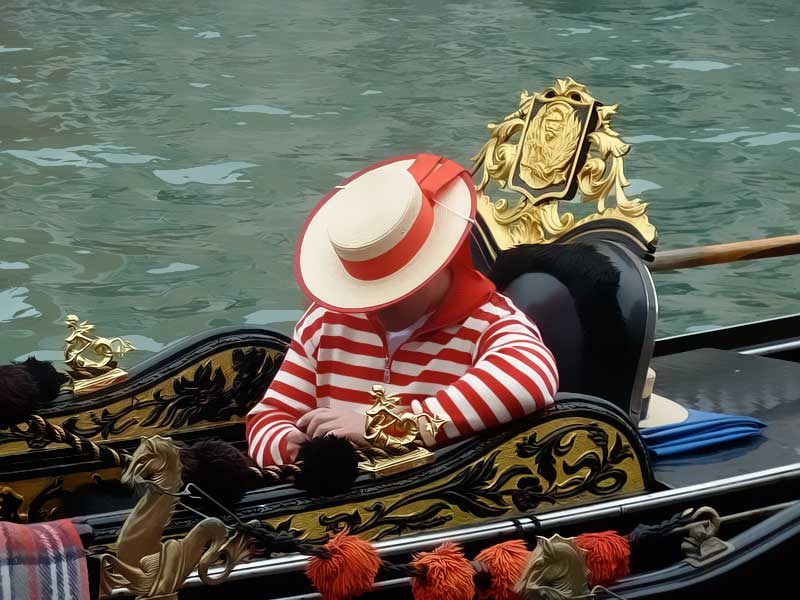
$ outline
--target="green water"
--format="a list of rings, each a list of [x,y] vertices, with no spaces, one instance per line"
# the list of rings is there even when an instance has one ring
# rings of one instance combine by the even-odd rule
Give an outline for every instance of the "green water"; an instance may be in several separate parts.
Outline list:
[[[346,175],[372,162],[401,153],[432,150],[465,163],[486,137],[485,124],[513,111],[520,89],[542,89],[557,76],[573,76],[604,102],[622,104],[615,128],[634,146],[625,170],[659,230],[661,249],[795,233],[800,222],[797,162],[800,157],[800,5],[794,2],[649,2],[643,9],[630,2],[446,2],[350,1],[281,2],[260,0],[171,2],[6,0],[0,10],[0,363],[32,352],[47,359],[59,357],[68,312],[97,323],[102,334],[128,336],[146,355],[180,338],[218,326],[251,323],[289,331],[302,303],[290,269],[296,232],[313,203]],[[796,257],[658,275],[662,336],[800,311],[800,266]]]

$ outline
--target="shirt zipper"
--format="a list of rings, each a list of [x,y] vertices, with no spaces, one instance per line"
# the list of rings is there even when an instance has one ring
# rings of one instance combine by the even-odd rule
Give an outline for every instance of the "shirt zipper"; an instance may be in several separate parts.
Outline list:
[[[383,384],[389,384],[391,377],[391,366],[394,355],[389,355],[388,343],[385,332],[380,324],[375,322],[371,316],[367,317],[378,334],[383,344],[385,364],[383,378]],[[420,335],[432,330],[429,325],[430,319],[420,327],[407,339],[395,349],[395,354],[405,345],[417,339]]]
[[[388,343],[383,328],[374,320],[372,316],[367,315],[368,320],[381,340],[384,352],[384,356],[385,364],[383,376],[383,384],[389,384],[391,376],[391,371],[390,367],[391,363],[391,359],[388,348]]]

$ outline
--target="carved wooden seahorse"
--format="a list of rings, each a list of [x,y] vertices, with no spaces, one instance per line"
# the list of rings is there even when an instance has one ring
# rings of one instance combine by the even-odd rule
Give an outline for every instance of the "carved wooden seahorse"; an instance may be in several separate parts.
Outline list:
[[[102,555],[101,594],[107,596],[116,587],[126,587],[141,600],[151,599],[176,600],[178,590],[192,571],[197,569],[204,583],[213,584],[224,580],[236,564],[249,556],[248,540],[243,534],[237,533],[230,537],[222,521],[215,518],[207,518],[200,522],[184,538],[161,541],[164,530],[172,516],[182,486],[180,452],[170,439],[156,436],[142,440],[120,480],[127,485],[146,485],[146,491],[126,520],[118,536],[116,555]],[[223,566],[223,572],[212,578],[208,573],[210,566]]]

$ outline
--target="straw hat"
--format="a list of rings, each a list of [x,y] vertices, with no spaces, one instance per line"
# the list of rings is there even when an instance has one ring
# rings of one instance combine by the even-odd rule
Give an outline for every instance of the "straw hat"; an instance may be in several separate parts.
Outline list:
[[[445,158],[428,154],[397,157],[374,165],[352,176],[325,196],[309,216],[300,234],[295,255],[295,272],[299,285],[308,296],[324,307],[341,312],[364,312],[385,307],[407,297],[425,285],[450,262],[466,238],[473,223],[476,209],[476,193],[470,177],[464,168]]]
[[[653,389],[656,375],[654,370],[649,367],[643,394],[643,418],[639,419],[638,426],[641,429],[650,428],[680,423],[684,421],[688,418],[689,414],[687,409],[679,404],[669,399],[657,394],[653,393]]]
[[[682,423],[688,418],[689,414],[687,409],[679,404],[669,399],[657,394],[652,394],[650,398],[648,409],[645,418],[639,421],[638,426],[642,429]]]

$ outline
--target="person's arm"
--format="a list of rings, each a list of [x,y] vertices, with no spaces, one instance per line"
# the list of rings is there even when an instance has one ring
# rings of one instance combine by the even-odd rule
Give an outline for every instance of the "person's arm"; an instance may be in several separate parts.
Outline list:
[[[425,400],[412,402],[412,409],[416,414],[425,413],[449,420],[439,433],[438,440],[455,439],[506,423],[552,404],[558,385],[558,373],[553,356],[543,343],[536,328],[522,316],[512,315],[498,320],[485,331],[478,342],[475,363],[459,380]]]
[[[301,341],[301,332],[297,328],[283,362],[264,397],[248,414],[246,420],[246,435],[248,443],[248,454],[261,466],[290,463],[294,460],[301,444],[308,439],[305,433],[299,430],[296,425],[298,418],[316,407],[316,379],[314,362],[309,358]]]

